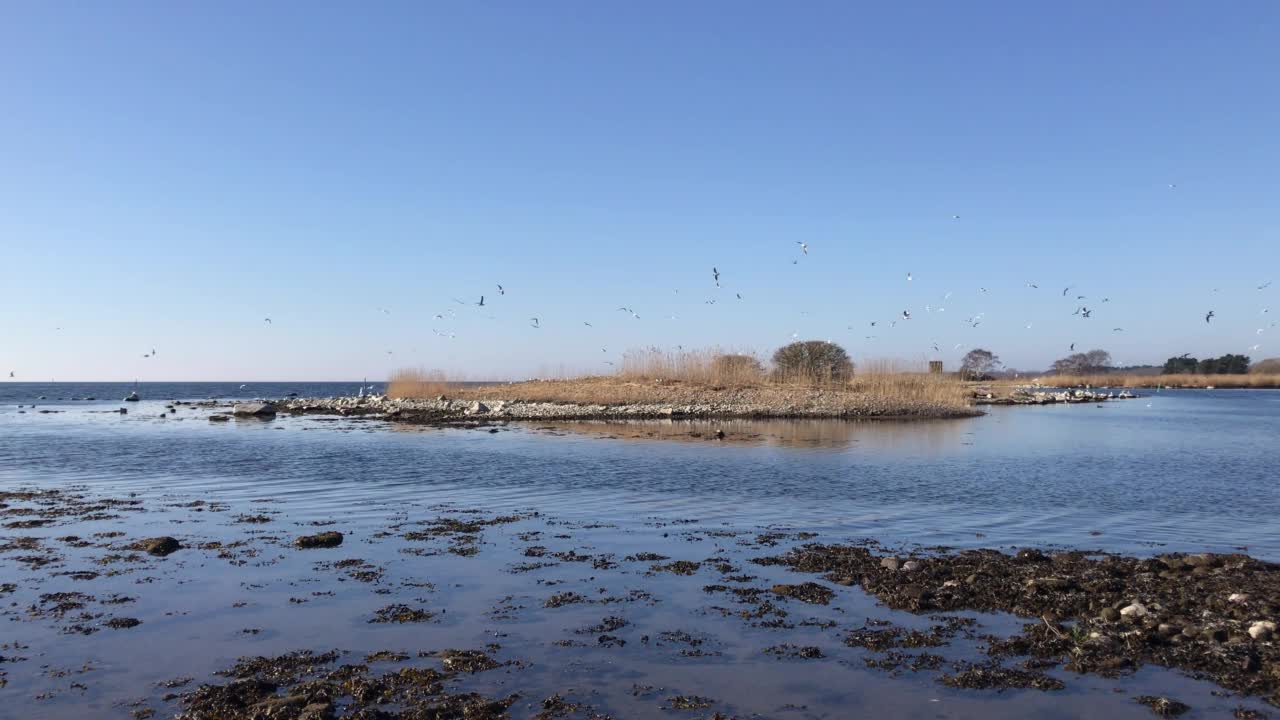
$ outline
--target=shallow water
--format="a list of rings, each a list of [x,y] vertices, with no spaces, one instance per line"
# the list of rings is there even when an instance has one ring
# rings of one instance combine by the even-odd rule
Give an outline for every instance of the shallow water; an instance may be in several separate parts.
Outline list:
[[[0,552],[0,582],[14,582],[0,656],[29,658],[0,665],[8,684],[0,693],[25,717],[128,717],[132,698],[166,716],[179,710],[154,683],[184,675],[202,684],[241,655],[338,648],[358,659],[369,651],[501,646],[494,658],[526,662],[459,681],[489,694],[522,693],[512,715],[531,717],[530,705],[559,691],[617,717],[665,717],[664,699],[680,693],[707,696],[727,715],[777,717],[1150,717],[1131,695],[1171,693],[1212,717],[1241,701],[1211,696],[1212,686],[1152,667],[1120,682],[1061,673],[1066,691],[963,692],[938,685],[935,673],[888,674],[865,668],[866,651],[844,647],[839,633],[874,617],[917,628],[929,620],[881,608],[856,588],[840,588],[832,606],[787,605],[791,621],[833,621],[837,629],[758,627],[710,608],[743,609],[701,588],[723,579],[705,565],[690,577],[648,572],[651,562],[625,562],[625,555],[645,551],[698,562],[720,556],[767,585],[814,578],[748,564],[752,557],[781,553],[793,540],[762,547],[751,540],[763,526],[816,532],[824,542],[871,537],[890,545],[1013,546],[1054,544],[1138,553],[1247,549],[1255,557],[1280,561],[1280,524],[1275,517],[1280,394],[1266,391],[1171,392],[1104,405],[995,409],[983,418],[927,423],[760,422],[527,425],[488,431],[423,429],[350,419],[282,418],[268,422],[209,423],[208,410],[184,407],[162,420],[163,402],[149,399],[115,415],[122,386],[85,388],[55,396],[47,386],[2,385],[0,394],[0,487],[82,488],[88,494],[141,500],[147,512],[117,512],[119,517],[0,532],[0,538],[39,537],[63,559],[37,571]],[[402,533],[451,509],[541,514],[487,529],[475,557],[450,555],[446,544],[406,541]],[[111,615],[140,618],[137,628],[67,635],[69,620],[30,612],[42,594],[58,591],[137,597],[125,606],[88,605],[94,628]],[[188,544],[248,541],[232,551],[186,549],[167,558],[94,562],[117,553],[124,539],[170,534]],[[517,572],[530,545],[612,558],[616,569],[573,561]],[[442,612],[431,624],[369,625],[374,610],[397,601]],[[321,522],[348,535],[338,550],[297,551],[289,541]],[[236,385],[143,386],[145,398],[231,397]],[[638,589],[654,598],[543,609],[554,592],[575,591],[591,598],[627,598]],[[607,616],[626,617],[620,648],[579,632]],[[778,660],[761,652],[782,642],[821,647],[823,660]],[[382,571],[373,583],[318,564],[352,557]],[[261,396],[349,392],[344,385],[258,387]],[[123,531],[85,548],[63,547],[54,537]],[[982,632],[1008,635],[1022,620],[984,616]],[[950,660],[972,658],[972,649],[940,650]],[[226,504],[209,509],[173,507],[194,500]],[[680,631],[703,641],[662,640],[662,633]],[[56,574],[87,569],[101,574],[91,580]],[[74,396],[113,397],[95,402],[49,400]]]

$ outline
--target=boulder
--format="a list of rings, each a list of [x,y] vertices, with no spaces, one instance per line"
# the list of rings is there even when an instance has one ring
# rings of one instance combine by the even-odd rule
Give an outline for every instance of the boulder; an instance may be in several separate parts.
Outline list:
[[[314,535],[302,536],[295,539],[294,545],[299,548],[309,549],[314,548],[329,548],[336,547],[342,544],[344,537],[342,533],[335,531],[326,531]]]
[[[490,410],[485,404],[475,400],[465,412],[470,415],[486,413]]]
[[[143,539],[131,544],[130,549],[145,551],[150,555],[164,557],[182,548],[182,546],[175,538],[167,536]]]
[[[234,404],[233,415],[240,417],[274,417],[277,411],[276,406],[270,403],[258,402],[248,402]]]

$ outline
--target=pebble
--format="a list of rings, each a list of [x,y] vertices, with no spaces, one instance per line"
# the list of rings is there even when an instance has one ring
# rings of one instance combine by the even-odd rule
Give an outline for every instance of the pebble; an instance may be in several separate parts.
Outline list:
[[[1120,610],[1120,616],[1134,619],[1144,617],[1147,613],[1146,607],[1139,603],[1133,603]]]
[[[1249,635],[1255,640],[1260,641],[1270,640],[1275,633],[1277,627],[1275,622],[1269,621],[1259,621],[1252,624],[1248,630]]]
[[[1249,595],[1244,593],[1232,593],[1228,598],[1228,602],[1235,603],[1243,603],[1249,601]]]

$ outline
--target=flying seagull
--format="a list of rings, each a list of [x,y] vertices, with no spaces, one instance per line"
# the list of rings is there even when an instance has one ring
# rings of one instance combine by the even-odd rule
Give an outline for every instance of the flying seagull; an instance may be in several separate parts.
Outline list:
[[[1213,312],[1212,310],[1207,313],[1205,317],[1205,321],[1207,324],[1210,323],[1211,317],[1212,319],[1215,315],[1214,310]]]
[[[909,310],[904,310],[902,314],[904,320],[911,320],[911,315]]]
[[[1087,318],[1091,317],[1091,313],[1092,311],[1087,308],[1082,308],[1082,317]]]
[[[497,287],[500,295],[505,295],[505,290],[501,284],[497,284]]]
[[[1258,290],[1263,290],[1270,286],[1273,282],[1269,280],[1263,284],[1257,287]]]
[[[264,323],[265,322],[269,324],[272,324],[272,319],[268,317],[264,319]]]
[[[807,249],[808,247],[806,243],[800,241],[796,241],[796,244],[800,245],[800,249],[801,249],[803,254],[807,255]]]
[[[1123,328],[1119,327],[1115,327],[1114,329],[1113,327],[1113,332],[1123,332],[1124,330]]]
[[[1075,343],[1071,343],[1068,350],[1074,352],[1075,348]]]
[[[1260,344],[1256,344],[1250,347],[1250,351],[1255,351],[1259,349],[1260,348]]]
[[[1028,288],[1038,289],[1038,285],[1035,284],[1035,283],[1029,282],[1025,284]]]
[[[625,307],[620,307],[617,311],[624,311],[629,313],[636,319],[640,319],[640,316],[633,310],[629,308]]]
[[[906,278],[908,282],[912,281],[912,273],[910,272],[907,273],[907,278]]]
[[[539,321],[540,320],[536,317],[530,318],[530,319],[532,327],[536,328],[540,328]]]
[[[586,321],[584,321],[583,324],[588,327],[592,327],[594,326],[590,323]]]
[[[1071,289],[1070,286],[1063,288],[1062,295],[1064,298]]]
[[[15,376],[15,375],[14,371],[10,371],[9,376],[10,378],[14,378]]]
[[[742,300],[743,299],[740,293],[735,293],[736,297],[738,300]]]
[[[485,306],[485,299],[484,295],[481,295],[479,301],[476,306],[483,307]]]
[[[713,265],[713,277],[716,287],[720,286],[719,284],[720,274],[717,268]]]
[[[980,293],[985,294],[988,292],[988,289],[984,287],[980,287],[979,290]]]

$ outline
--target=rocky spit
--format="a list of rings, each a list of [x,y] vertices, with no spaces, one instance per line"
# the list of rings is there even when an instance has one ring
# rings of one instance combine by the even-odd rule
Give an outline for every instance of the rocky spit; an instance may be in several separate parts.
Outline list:
[[[974,404],[979,405],[1032,405],[1094,403],[1116,400],[1135,399],[1141,396],[1126,391],[1112,392],[1102,392],[1085,389],[1065,390],[1047,390],[1033,386],[1017,387],[1007,395],[997,395],[988,389],[983,388],[974,391]]]
[[[918,418],[968,417],[981,414],[975,410],[918,408],[906,409],[871,403],[855,408],[837,404],[812,403],[789,405],[738,403],[662,404],[636,403],[617,405],[494,400],[459,400],[441,396],[434,399],[406,399],[376,395],[364,397],[294,398],[270,403],[281,414],[304,415],[310,414],[373,417],[389,420],[425,424],[477,423],[508,421],[547,421],[685,419],[728,419],[803,418],[807,419]]]

